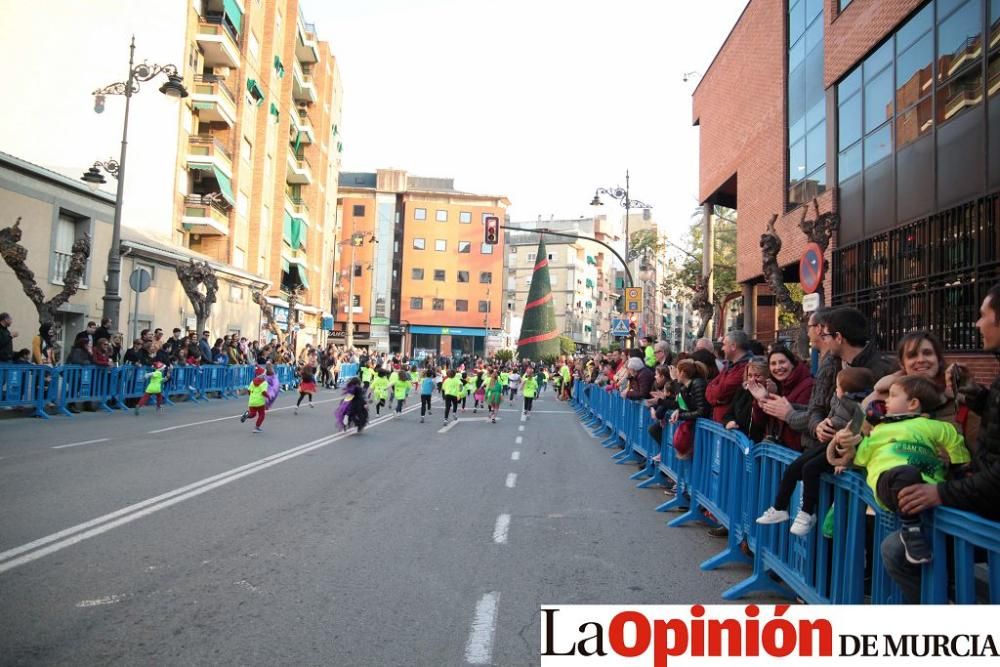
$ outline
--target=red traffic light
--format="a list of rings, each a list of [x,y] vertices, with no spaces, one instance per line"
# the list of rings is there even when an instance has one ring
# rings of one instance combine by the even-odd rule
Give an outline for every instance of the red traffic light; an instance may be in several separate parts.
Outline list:
[[[496,245],[499,241],[499,233],[500,227],[499,222],[499,218],[495,216],[489,216],[485,218],[484,243],[491,245]]]

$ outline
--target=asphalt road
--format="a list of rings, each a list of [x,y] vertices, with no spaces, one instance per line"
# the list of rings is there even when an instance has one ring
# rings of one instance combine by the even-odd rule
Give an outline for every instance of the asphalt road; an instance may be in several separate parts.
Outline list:
[[[403,416],[377,418],[363,435],[334,433],[332,413],[340,392],[324,391],[315,408],[292,413],[293,394],[282,395],[258,436],[237,420],[246,399],[180,405],[157,413],[83,414],[74,418],[0,419],[0,664],[258,665],[537,665],[540,604],[603,603],[625,604],[718,603],[722,591],[749,574],[743,566],[702,574],[697,565],[725,546],[699,526],[667,529],[668,516],[651,510],[665,498],[659,489],[638,490],[627,478],[636,468],[614,464],[568,406],[544,394],[529,421],[520,421],[519,404],[507,404],[495,426],[469,410],[442,432],[440,400],[422,425],[412,398]]]

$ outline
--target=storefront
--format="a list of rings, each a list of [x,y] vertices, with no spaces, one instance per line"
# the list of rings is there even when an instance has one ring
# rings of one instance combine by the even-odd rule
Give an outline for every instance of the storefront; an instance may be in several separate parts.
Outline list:
[[[409,335],[411,355],[418,358],[431,354],[448,357],[484,356],[486,351],[485,329],[458,327],[447,327],[414,325],[409,328]]]

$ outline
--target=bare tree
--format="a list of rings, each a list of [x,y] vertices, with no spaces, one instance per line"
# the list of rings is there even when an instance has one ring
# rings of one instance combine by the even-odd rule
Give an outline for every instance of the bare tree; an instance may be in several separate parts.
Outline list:
[[[778,257],[782,247],[782,242],[775,229],[775,223],[778,217],[775,213],[767,224],[765,233],[761,235],[760,244],[762,255],[762,268],[764,276],[771,288],[779,305],[786,311],[793,314],[800,323],[800,329],[796,341],[796,352],[804,358],[808,353],[808,341],[806,325],[808,319],[803,312],[802,305],[793,299],[789,290],[785,284],[782,270],[778,262]]]
[[[211,314],[211,309],[215,302],[218,289],[218,280],[212,267],[206,262],[197,263],[192,259],[189,264],[179,264],[176,268],[177,276],[194,308],[197,324],[197,331],[204,331],[206,323]]]
[[[699,313],[701,321],[697,334],[698,338],[703,337],[710,322],[714,320],[716,305],[713,301],[712,295],[709,294],[708,285],[708,276],[700,276],[695,278],[691,304],[694,309]]]
[[[808,207],[804,206],[801,219],[798,226],[811,242],[816,243],[823,251],[824,255],[829,246],[833,234],[839,227],[840,221],[839,216],[832,212],[820,214],[818,200],[814,197],[812,204],[816,217],[812,220],[807,220]]]
[[[264,294],[260,290],[256,290],[251,293],[252,300],[261,308],[262,314],[267,324],[268,328],[274,335],[280,344],[284,341],[284,335],[277,323],[274,312],[273,306],[267,302]]]
[[[69,264],[63,277],[63,287],[56,295],[46,301],[44,293],[38,286],[33,272],[26,264],[28,252],[19,242],[23,236],[19,224],[22,218],[18,217],[13,226],[0,229],[0,253],[19,281],[25,294],[36,308],[40,324],[54,322],[58,309],[72,297],[78,290],[86,268],[91,249],[91,242],[89,236],[85,235],[73,242]]]

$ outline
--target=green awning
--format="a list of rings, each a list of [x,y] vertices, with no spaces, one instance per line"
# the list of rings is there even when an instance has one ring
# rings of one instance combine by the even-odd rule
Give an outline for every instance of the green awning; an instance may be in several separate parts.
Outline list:
[[[277,106],[272,102],[270,105],[270,111],[269,109],[270,114],[274,116],[274,122],[279,122],[280,118],[280,112]]]
[[[292,240],[292,216],[288,212],[284,212],[283,225],[283,240],[293,247]]]
[[[299,279],[303,287],[308,290],[309,286],[307,275],[307,271],[301,265],[297,267],[298,269],[298,273]]]
[[[339,131],[338,126],[337,124],[333,124],[332,129],[333,134],[336,135],[337,135]]]
[[[236,200],[233,193],[231,179],[218,168],[213,165],[215,176],[219,184],[222,195],[231,205],[236,206]]]
[[[592,256],[588,255],[586,257],[586,263],[592,265],[597,265],[596,259]]]
[[[303,242],[302,222],[300,218],[291,218],[290,239],[292,249],[297,250],[304,246]]]
[[[286,273],[290,273],[290,264],[288,260],[283,257],[281,259],[281,267],[283,272]]]
[[[265,97],[264,93],[255,80],[247,78],[247,89],[255,99],[258,107],[263,103]]]
[[[285,73],[285,69],[278,55],[275,55],[273,64],[279,78],[283,78]]]
[[[595,286],[593,281],[589,278],[588,277],[585,281],[585,283],[586,287],[591,288]]]
[[[294,152],[298,154],[302,136],[303,132],[299,131],[298,130],[295,140],[293,148]]]
[[[585,301],[585,306],[587,309],[591,309],[593,306],[592,302],[588,301],[586,303]]]
[[[196,101],[193,106],[197,109],[211,109],[215,107],[215,102],[202,102]]]
[[[241,33],[242,19],[243,13],[236,1],[237,0],[223,0],[223,7],[224,13],[229,19],[238,33]]]

